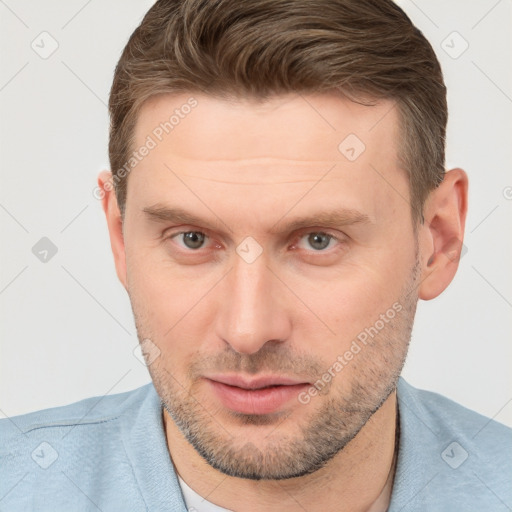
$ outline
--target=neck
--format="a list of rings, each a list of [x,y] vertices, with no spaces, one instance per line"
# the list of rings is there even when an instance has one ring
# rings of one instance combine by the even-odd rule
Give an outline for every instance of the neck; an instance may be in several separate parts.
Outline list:
[[[395,442],[397,421],[396,392],[393,392],[350,443],[321,469],[310,475],[284,480],[249,480],[228,476],[211,467],[195,450],[185,438],[164,409],[164,422],[169,451],[178,474],[190,487],[205,499],[227,509],[239,512],[250,512],[263,509],[270,512],[282,511],[285,506],[288,510],[312,510],[366,512],[383,512],[387,510],[391,496],[396,460]]]

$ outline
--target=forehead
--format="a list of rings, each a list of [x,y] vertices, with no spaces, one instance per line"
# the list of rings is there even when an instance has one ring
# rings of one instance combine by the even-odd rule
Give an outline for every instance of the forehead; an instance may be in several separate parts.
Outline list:
[[[365,213],[370,219],[389,219],[404,212],[408,207],[409,186],[407,177],[397,166],[396,149],[398,137],[397,113],[392,101],[383,101],[373,106],[365,106],[331,94],[301,96],[297,94],[277,97],[264,101],[248,99],[228,100],[197,94],[167,95],[153,97],[142,108],[137,121],[133,148],[136,152],[150,141],[151,148],[130,173],[127,197],[127,210],[141,211],[147,206],[164,203],[172,207],[194,210],[202,215],[211,217],[212,209],[217,215],[241,226],[255,228],[292,209],[298,216],[340,207]]]
[[[292,94],[272,98],[265,101],[246,98],[233,100],[220,99],[200,94],[159,95],[148,100],[141,108],[137,122],[134,137],[136,145],[142,144],[149,134],[154,139],[176,158],[210,161],[237,161],[241,163],[255,159],[268,158],[285,161],[306,162],[338,161],[351,162],[350,147],[359,152],[364,148],[364,160],[381,160],[384,155],[387,161],[395,158],[398,133],[397,111],[390,100],[383,100],[371,107],[355,103],[335,93],[316,95],[304,95]]]

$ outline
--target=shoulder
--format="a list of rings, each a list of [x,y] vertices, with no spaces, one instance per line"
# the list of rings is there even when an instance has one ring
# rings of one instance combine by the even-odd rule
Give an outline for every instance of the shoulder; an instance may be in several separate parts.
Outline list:
[[[10,440],[28,435],[38,430],[44,430],[50,435],[52,429],[65,429],[71,427],[110,423],[116,420],[130,409],[138,406],[151,391],[152,385],[148,384],[137,389],[119,394],[90,397],[68,405],[41,410],[17,416],[0,419],[0,435],[3,440],[2,447],[5,448]]]
[[[137,418],[152,416],[152,421],[146,421],[146,430],[157,430],[158,400],[154,386],[150,384],[129,392],[89,398],[72,404],[7,418],[0,420],[0,495],[6,510],[58,510],[87,509],[91,502],[108,504],[111,510],[145,509],[139,485],[133,470],[128,449],[129,435]]]
[[[393,493],[393,505],[389,511],[422,509],[426,507],[433,510],[505,510],[512,505],[512,429],[494,420],[469,409],[437,393],[414,388],[401,377],[397,387],[398,406],[400,417],[400,433],[399,454]]]
[[[472,445],[476,443],[482,449],[504,442],[512,443],[512,429],[505,425],[465,407],[458,403],[440,394],[416,388],[400,378],[397,390],[399,405],[417,415],[434,432],[439,435],[448,432],[452,433],[456,432],[458,436]]]
[[[399,405],[404,412],[408,409],[410,413],[416,416],[416,424],[420,423],[423,431],[428,430],[427,439],[432,434],[434,439],[439,442],[442,449],[439,457],[450,466],[461,465],[467,459],[479,466],[479,473],[493,480],[504,480],[512,478],[512,429],[505,425],[465,407],[458,403],[438,393],[415,388],[401,379],[398,389]]]

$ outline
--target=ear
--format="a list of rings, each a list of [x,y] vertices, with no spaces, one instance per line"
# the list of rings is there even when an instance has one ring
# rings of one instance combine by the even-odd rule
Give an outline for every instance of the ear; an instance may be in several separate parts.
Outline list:
[[[100,197],[102,197],[102,206],[106,217],[109,233],[111,248],[113,253],[117,276],[127,290],[126,269],[126,261],[122,219],[113,186],[112,173],[109,171],[102,171],[98,176],[98,185],[101,192]]]
[[[424,224],[419,227],[419,238],[421,246],[421,254],[422,274],[419,289],[419,298],[426,300],[433,299],[443,292],[453,279],[457,270],[463,247],[464,230],[467,210],[468,192],[468,181],[467,174],[461,169],[457,168],[446,172],[443,182],[431,192],[425,204],[424,211]]]

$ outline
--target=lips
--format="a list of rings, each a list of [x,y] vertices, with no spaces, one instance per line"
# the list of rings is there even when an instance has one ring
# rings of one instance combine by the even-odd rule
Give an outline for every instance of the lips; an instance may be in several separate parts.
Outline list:
[[[204,378],[216,397],[224,406],[232,411],[244,414],[260,415],[278,412],[293,399],[297,400],[298,394],[311,384],[310,383],[290,378],[278,376],[262,376],[254,378],[246,378],[240,375],[214,375]]]

